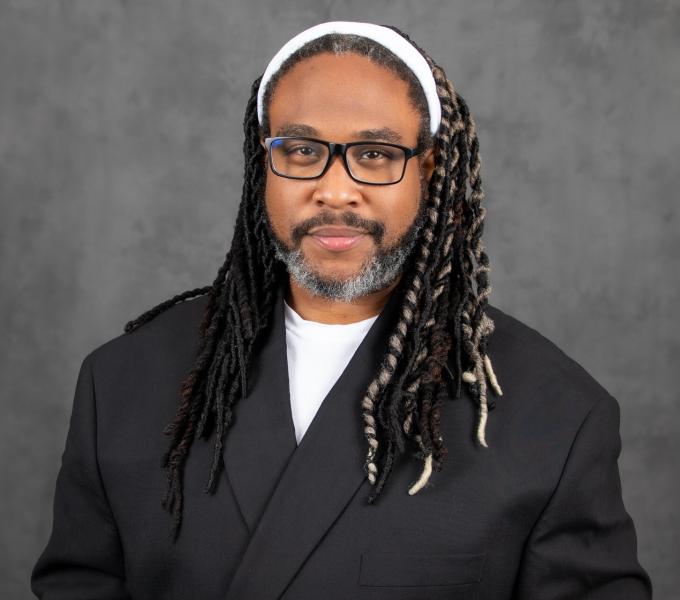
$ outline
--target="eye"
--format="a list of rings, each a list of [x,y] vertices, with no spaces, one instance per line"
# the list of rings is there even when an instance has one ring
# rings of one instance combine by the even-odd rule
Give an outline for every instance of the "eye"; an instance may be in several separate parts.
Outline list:
[[[278,160],[286,160],[289,164],[302,165],[310,165],[320,163],[326,155],[326,147],[310,140],[298,139],[287,139],[279,140],[279,143],[272,147],[274,157],[278,156]]]
[[[372,147],[368,148],[361,148],[358,154],[358,160],[363,161],[369,161],[371,162],[385,160],[392,160],[394,156],[390,149],[383,147]]]
[[[318,153],[315,147],[309,145],[299,144],[292,144],[285,147],[285,151],[286,155],[291,156],[313,157]]]

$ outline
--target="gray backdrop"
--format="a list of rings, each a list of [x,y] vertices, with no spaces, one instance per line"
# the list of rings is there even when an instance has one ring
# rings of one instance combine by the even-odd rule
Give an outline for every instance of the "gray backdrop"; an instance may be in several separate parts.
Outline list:
[[[0,68],[1,334],[2,419],[0,433],[2,543],[0,547],[0,598],[28,598],[28,575],[50,532],[52,500],[79,364],[92,349],[122,332],[125,321],[182,290],[211,283],[230,242],[241,186],[242,119],[251,83],[280,45],[301,29],[326,20],[347,19],[393,24],[405,30],[443,66],[477,118],[488,212],[485,238],[492,265],[492,303],[543,333],[594,375],[621,403],[623,450],[620,461],[625,502],[637,525],[640,561],[651,573],[657,598],[676,598],[679,577],[678,461],[680,417],[677,380],[680,351],[678,318],[678,177],[680,84],[680,2],[670,0],[549,2],[545,0],[485,0],[449,2],[363,1],[172,2],[0,0]]]

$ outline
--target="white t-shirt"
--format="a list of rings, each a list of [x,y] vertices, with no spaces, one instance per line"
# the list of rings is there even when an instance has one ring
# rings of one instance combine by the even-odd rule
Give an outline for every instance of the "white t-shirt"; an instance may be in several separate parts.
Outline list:
[[[351,324],[327,324],[305,320],[299,315],[284,301],[288,369],[291,407],[296,437],[298,445],[312,421],[324,399],[344,370],[368,331],[379,315]]]

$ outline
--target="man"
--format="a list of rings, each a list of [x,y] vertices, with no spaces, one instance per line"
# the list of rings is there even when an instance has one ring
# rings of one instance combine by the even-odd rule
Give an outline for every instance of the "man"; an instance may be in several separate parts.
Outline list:
[[[469,109],[438,66],[398,30],[370,24],[334,22],[307,29],[284,45],[254,85],[245,118],[245,181],[231,248],[213,284],[172,298],[127,325],[125,333],[85,357],[77,384],[70,429],[56,490],[53,534],[32,575],[33,591],[43,598],[225,599],[338,598],[649,599],[652,585],[636,557],[636,532],[622,501],[617,461],[620,450],[618,402],[577,364],[533,330],[488,304],[489,262],[481,242],[484,214],[477,135]]]

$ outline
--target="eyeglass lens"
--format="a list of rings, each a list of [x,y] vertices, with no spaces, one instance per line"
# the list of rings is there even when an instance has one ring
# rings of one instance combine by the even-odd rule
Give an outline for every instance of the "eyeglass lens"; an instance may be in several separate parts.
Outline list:
[[[378,143],[368,143],[348,147],[346,152],[348,167],[355,178],[368,183],[389,183],[397,181],[401,178],[405,163],[405,152],[399,148]],[[323,144],[308,139],[276,139],[271,145],[271,157],[274,170],[284,176],[300,178],[316,178],[322,173],[328,160],[329,148]]]

